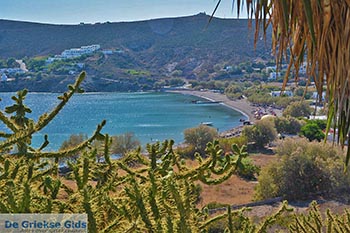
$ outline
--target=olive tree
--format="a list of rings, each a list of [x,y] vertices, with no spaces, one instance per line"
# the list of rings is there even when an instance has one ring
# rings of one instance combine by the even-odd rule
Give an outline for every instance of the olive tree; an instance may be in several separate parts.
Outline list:
[[[212,142],[214,139],[218,137],[218,133],[216,129],[212,127],[210,127],[202,124],[197,127],[185,129],[184,134],[185,143],[194,146],[195,151],[202,153],[205,149],[208,142]]]
[[[262,119],[264,120],[257,121],[254,125],[250,126],[247,126],[243,128],[242,135],[246,137],[248,140],[248,142],[253,142],[258,147],[262,148],[268,144],[268,143],[273,141],[276,139],[277,135],[276,128],[275,130],[274,122],[269,119]]]

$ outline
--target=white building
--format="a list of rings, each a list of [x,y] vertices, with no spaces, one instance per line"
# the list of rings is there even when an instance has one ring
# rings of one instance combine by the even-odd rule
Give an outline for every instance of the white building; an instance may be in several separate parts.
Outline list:
[[[281,73],[279,72],[271,72],[268,79],[270,81],[278,80],[276,79],[281,76]]]
[[[74,58],[79,57],[85,54],[90,54],[100,49],[100,45],[96,44],[95,45],[83,46],[82,46],[79,48],[73,48],[65,50],[62,52],[60,57],[64,59]]]
[[[275,72],[276,70],[276,66],[268,66],[265,68],[265,72],[267,73],[271,72]]]
[[[319,97],[318,92],[313,92],[312,97],[312,99],[316,99],[315,100],[319,99]],[[326,92],[322,92],[322,99],[320,100],[324,101],[326,97]]]
[[[50,64],[57,60],[62,60],[62,57],[59,55],[54,55],[56,56],[47,58],[46,63],[49,64]]]
[[[293,96],[293,92],[291,91],[282,91],[284,92],[278,91],[273,91],[269,94],[273,97],[278,97],[282,95],[289,96],[287,97],[291,97]]]
[[[0,73],[5,73],[5,72],[9,74],[22,74],[26,72],[20,68],[2,68],[1,70],[0,68]]]

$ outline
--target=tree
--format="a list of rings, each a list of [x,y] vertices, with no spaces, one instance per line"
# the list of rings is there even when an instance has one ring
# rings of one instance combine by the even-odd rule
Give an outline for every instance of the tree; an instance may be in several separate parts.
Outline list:
[[[304,123],[304,121],[291,117],[276,117],[275,120],[275,126],[278,133],[287,134],[298,134],[300,131]]]
[[[65,150],[70,148],[74,148],[75,147],[87,139],[87,135],[81,133],[79,134],[73,134],[68,138],[70,139],[65,140],[61,145],[59,150]]]
[[[319,143],[323,138],[324,140],[325,135],[322,131],[322,130],[319,125],[315,122],[311,121],[308,121],[301,129],[300,134],[306,137],[310,142],[314,140],[317,140]]]
[[[248,138],[248,142],[254,142],[257,147],[263,148],[267,144],[272,141],[276,139],[277,135],[277,134],[276,130],[274,126],[274,122],[268,119],[265,119],[258,121],[252,126],[246,126],[243,128],[242,135]]]
[[[230,85],[226,88],[225,89],[225,94],[230,98],[237,98],[241,96],[242,96],[243,92],[243,89],[241,85],[236,84],[232,84]]]
[[[202,153],[203,153],[205,149],[208,142],[212,142],[217,136],[218,138],[218,133],[216,129],[202,124],[200,126],[192,128],[186,129],[185,128],[184,135],[185,143],[187,143],[194,146],[195,147],[195,151]]]
[[[112,136],[111,153],[114,154],[120,154],[124,155],[128,152],[137,148],[141,146],[141,144],[134,134],[135,133],[128,132],[122,135]]]
[[[340,189],[348,189],[350,182],[350,173],[344,174],[342,170],[343,164],[343,157],[340,149],[329,144],[316,142],[308,142],[305,138],[297,139],[288,138],[284,142],[277,146],[276,152],[281,159],[263,168],[258,178],[259,182],[256,189],[256,199],[263,199],[281,196],[292,199],[299,199],[310,198],[310,195],[319,192],[329,195],[339,192]]]
[[[293,1],[292,0],[250,1],[236,1],[237,5],[238,16],[241,8],[245,5],[248,10],[248,15],[252,18],[254,15],[256,21],[255,34],[255,43],[260,38],[259,31],[262,27],[265,35],[270,23],[272,26],[272,47],[277,60],[276,64],[280,64],[287,53],[290,59],[283,86],[284,89],[288,80],[289,71],[294,67],[298,75],[299,67],[305,62],[307,65],[307,72],[310,82],[314,82],[319,96],[322,96],[324,82],[326,85],[326,91],[328,99],[328,112],[327,133],[331,127],[338,129],[339,143],[344,147],[346,141],[350,142],[349,132],[350,128],[350,113],[346,110],[350,104],[350,85],[348,85],[350,74],[348,67],[350,67],[350,39],[349,35],[350,15],[350,0],[327,0],[323,1],[315,0]],[[350,162],[350,149],[348,146],[346,164]],[[216,6],[213,15],[218,8]],[[221,1],[217,1],[219,6]]]
[[[283,115],[286,116],[295,117],[293,118],[304,117],[309,117],[311,114],[312,113],[309,104],[303,101],[304,102],[294,102],[287,106],[287,108],[283,111]]]
[[[15,58],[11,58],[7,59],[7,60],[6,64],[8,68],[12,68],[19,67],[19,65],[16,61]]]
[[[41,57],[35,57],[37,58],[33,58],[25,60],[27,66],[30,71],[36,72],[41,71],[45,68],[46,64],[46,59]],[[48,66],[50,67],[53,65]],[[56,60],[55,63],[57,62]]]
[[[61,145],[59,149],[59,151],[64,151],[68,149],[71,149],[76,147],[80,144],[84,142],[88,138],[86,134],[79,133],[81,134],[74,134],[70,135],[69,139],[65,140]],[[60,162],[64,162],[68,161],[72,162],[76,162],[76,161],[79,156],[84,150],[81,150],[74,155],[69,157],[69,159],[63,158],[60,159]]]

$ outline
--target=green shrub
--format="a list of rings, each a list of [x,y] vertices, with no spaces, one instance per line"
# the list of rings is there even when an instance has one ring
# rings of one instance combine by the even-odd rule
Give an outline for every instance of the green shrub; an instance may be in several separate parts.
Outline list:
[[[240,147],[244,146],[242,145],[247,145],[248,141],[246,137],[242,136],[238,136],[240,137],[223,138],[220,138],[218,139],[220,147],[226,152],[227,152],[231,151],[231,147],[233,144],[237,144]]]
[[[283,112],[283,116],[289,116],[297,118],[300,117],[308,117],[310,116],[312,111],[311,110],[310,106],[307,102],[303,102],[297,101],[298,102],[294,102],[288,105]]]
[[[245,179],[251,180],[255,180],[256,178],[256,176],[258,176],[260,171],[260,167],[256,166],[250,158],[243,158],[241,162],[243,166],[237,170],[236,174],[241,177]]]
[[[312,122],[317,124],[321,130],[325,130],[327,125],[327,121],[325,120],[316,119],[312,120],[308,120],[307,122]]]
[[[81,134],[74,134],[70,135],[69,139],[65,140],[61,145],[59,150],[62,151],[73,148],[84,142],[88,138],[86,134],[79,133]],[[60,162],[71,161],[76,161],[79,155],[83,153],[84,152],[83,150],[74,155],[75,156],[70,156],[69,159],[63,158],[60,159]]]
[[[210,127],[202,124],[197,127],[186,129],[184,131],[184,135],[185,143],[186,143],[195,147],[195,151],[200,153],[203,154],[205,149],[208,142],[212,142],[214,139],[218,137],[218,133],[216,129],[212,127]]]
[[[124,155],[129,152],[136,149],[141,146],[141,144],[134,134],[135,133],[128,132],[120,135],[112,136],[112,142],[110,147],[111,151],[111,153],[116,154],[120,154]]]
[[[301,128],[300,133],[301,135],[306,137],[310,142],[314,140],[316,140],[319,142],[326,137],[325,136],[325,135],[317,122],[309,121]]]
[[[248,139],[248,142],[253,142],[258,147],[262,148],[268,144],[269,143],[275,140],[277,136],[277,134],[276,130],[274,126],[274,122],[269,119],[263,119],[256,122],[255,125],[251,126],[247,126],[243,128],[242,135]]]
[[[304,124],[304,121],[298,119],[293,117],[276,117],[275,120],[275,126],[278,133],[285,134],[297,134],[300,132],[301,128]]]
[[[276,151],[277,155],[281,156],[281,160],[263,168],[258,179],[259,183],[256,188],[256,199],[263,199],[280,196],[290,199],[301,199],[308,198],[313,194],[321,192],[322,193],[328,194],[340,189],[347,189],[350,184],[350,175],[343,173],[343,158],[342,153],[339,149],[335,148],[328,144],[313,142],[311,143],[304,139],[287,139],[278,146]]]
[[[176,147],[175,151],[183,158],[189,158],[194,159],[195,149],[196,148],[192,145],[182,145],[177,147]]]

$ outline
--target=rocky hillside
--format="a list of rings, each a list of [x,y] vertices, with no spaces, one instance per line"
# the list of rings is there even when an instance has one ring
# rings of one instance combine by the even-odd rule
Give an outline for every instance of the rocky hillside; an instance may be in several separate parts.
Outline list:
[[[118,50],[123,52],[109,56],[96,56],[85,60],[87,73],[96,80],[102,77],[110,79],[130,78],[134,75],[148,77],[178,77],[190,79],[207,80],[217,75],[218,68],[235,65],[248,61],[252,61],[258,58],[266,61],[271,59],[271,49],[269,40],[265,41],[260,37],[256,49],[254,49],[254,26],[250,30],[248,20],[240,19],[221,19],[215,18],[208,26],[209,16],[202,13],[194,16],[160,19],[136,22],[83,24],[79,25],[54,25],[0,20],[0,58],[5,59],[12,57],[17,59],[38,57],[59,54],[66,49],[95,44],[100,44],[102,49]],[[271,38],[269,30],[267,38]]]

